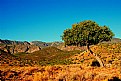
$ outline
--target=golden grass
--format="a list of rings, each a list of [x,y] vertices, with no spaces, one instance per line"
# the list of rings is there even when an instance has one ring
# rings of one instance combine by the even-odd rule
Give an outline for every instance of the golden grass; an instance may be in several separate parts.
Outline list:
[[[119,44],[99,44],[91,48],[94,52],[95,53],[100,57],[103,62],[105,66],[103,67],[92,67],[90,66],[91,64],[95,59],[93,56],[89,55],[89,52],[85,52],[78,54],[76,54],[72,56],[69,58],[67,59],[71,59],[75,64],[66,65],[62,65],[46,66],[40,66],[36,65],[32,66],[26,66],[22,67],[18,66],[0,66],[0,78],[2,81],[6,80],[4,81],[121,81],[121,47],[121,43],[117,43]]]
[[[117,78],[121,79],[121,70],[117,68],[109,68],[93,67],[83,67],[79,64],[74,64],[76,65],[72,64],[74,65],[64,65],[48,66],[38,66],[30,67],[32,66],[26,67],[7,67],[6,69],[1,67],[0,68],[1,73],[0,75],[2,75],[2,80],[9,80],[14,81],[16,79],[18,81],[100,81],[107,80],[107,81],[112,78],[115,77],[119,77]]]

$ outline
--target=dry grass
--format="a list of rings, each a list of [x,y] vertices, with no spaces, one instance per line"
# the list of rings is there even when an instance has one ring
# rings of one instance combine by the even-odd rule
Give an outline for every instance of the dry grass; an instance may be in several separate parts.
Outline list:
[[[115,44],[99,44],[91,48],[94,52],[95,53],[100,57],[103,62],[105,66],[106,67],[92,67],[90,66],[92,62],[93,61],[95,60],[93,56],[89,55],[89,52],[85,52],[78,54],[77,54],[65,59],[69,59],[76,64],[65,65],[43,66],[33,65],[35,66],[22,66],[24,67],[16,66],[5,66],[7,65],[0,66],[0,80],[5,81],[121,81],[121,43],[117,43]],[[51,54],[51,52],[48,53]]]
[[[105,43],[103,44],[99,44],[91,47],[92,51],[99,57],[100,57],[103,62],[105,67],[113,67],[120,68],[121,69],[120,65],[121,67],[121,43],[115,43],[111,44],[109,43]],[[73,63],[77,64],[81,64],[81,65],[86,67],[91,65],[93,61],[95,61],[96,60],[93,55],[92,55],[88,52],[85,51],[85,52],[78,54],[76,54],[70,57],[69,59],[73,61]]]
[[[93,67],[83,67],[80,65],[76,64],[74,65],[69,65],[63,66],[65,65],[48,66],[42,66],[26,67],[6,67],[6,69],[1,67],[3,69],[0,69],[1,80],[6,80],[15,81],[13,80],[20,81],[107,81],[114,77],[118,77],[116,78],[121,79],[121,73],[120,69],[114,68],[109,68]]]

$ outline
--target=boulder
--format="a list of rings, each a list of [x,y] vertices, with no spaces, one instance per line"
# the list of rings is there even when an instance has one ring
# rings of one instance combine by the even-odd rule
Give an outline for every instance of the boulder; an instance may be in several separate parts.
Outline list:
[[[27,48],[30,48],[25,52],[29,53],[32,53],[41,49],[39,46],[33,45],[31,45]]]
[[[15,45],[14,49],[13,49],[10,51],[14,50],[13,54],[14,53],[23,52],[26,52],[28,50],[28,46],[27,45],[23,45],[19,44],[20,45]]]

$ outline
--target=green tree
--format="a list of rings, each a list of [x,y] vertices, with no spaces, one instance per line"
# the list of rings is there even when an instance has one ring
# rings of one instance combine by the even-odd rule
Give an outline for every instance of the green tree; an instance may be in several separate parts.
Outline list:
[[[89,46],[92,45],[98,44],[99,42],[106,41],[110,41],[114,35],[112,31],[106,26],[99,26],[96,22],[89,20],[85,20],[87,21],[83,21],[77,24],[73,24],[71,29],[68,29],[64,30],[62,37],[62,41],[63,39],[66,47],[67,44],[67,46],[71,45],[82,46],[87,46],[87,50],[90,51],[91,54],[95,56],[95,57],[103,68],[103,64],[99,57],[95,54],[93,53]]]

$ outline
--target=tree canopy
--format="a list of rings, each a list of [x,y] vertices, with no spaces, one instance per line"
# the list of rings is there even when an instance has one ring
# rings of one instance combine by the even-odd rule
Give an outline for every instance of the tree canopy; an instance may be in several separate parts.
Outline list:
[[[85,20],[87,21],[82,21],[82,22],[75,24],[72,25],[72,28],[64,30],[62,37],[62,40],[64,40],[65,45],[71,46],[70,45],[84,46],[88,44],[89,45],[98,44],[98,43],[103,41],[107,41],[111,40],[114,35],[113,32],[108,28],[110,27],[108,27],[104,25],[105,26],[99,26],[96,22],[89,20]]]

